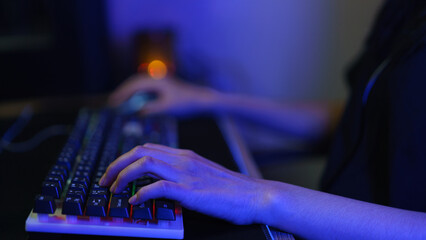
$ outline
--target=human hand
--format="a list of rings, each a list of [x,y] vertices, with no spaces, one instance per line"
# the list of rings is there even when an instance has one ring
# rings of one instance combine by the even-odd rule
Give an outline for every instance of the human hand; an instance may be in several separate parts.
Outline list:
[[[110,186],[111,193],[120,193],[128,183],[144,175],[148,174],[157,176],[160,180],[140,189],[128,202],[134,205],[139,204],[150,199],[165,198],[179,201],[183,207],[209,215],[227,220],[236,224],[262,223],[260,213],[263,213],[268,201],[265,180],[255,179],[229,170],[196,154],[189,150],[182,150],[155,144],[147,144],[136,147],[127,153],[121,156],[110,165],[100,181],[101,186]]]
[[[158,80],[155,80],[145,75],[135,75],[126,81],[113,92],[109,98],[109,106],[117,107],[137,92],[153,92],[157,94],[158,98],[149,102],[142,108],[141,113],[145,115],[152,114],[165,113],[175,115],[187,115],[207,110],[215,100],[216,92],[208,88],[188,84],[170,77]]]

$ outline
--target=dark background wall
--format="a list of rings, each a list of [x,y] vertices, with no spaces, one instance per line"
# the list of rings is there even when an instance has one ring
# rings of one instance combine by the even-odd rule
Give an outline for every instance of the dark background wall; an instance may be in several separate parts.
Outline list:
[[[344,99],[346,95],[345,86],[342,80],[344,69],[353,58],[361,46],[377,8],[383,0],[361,1],[346,1],[330,0],[314,2],[308,0],[292,1],[273,0],[266,2],[254,0],[219,1],[123,0],[0,0],[0,100],[35,97],[37,96],[105,92],[110,90],[134,71],[131,67],[134,35],[147,29],[171,29],[175,34],[175,49],[180,69],[187,77],[204,78],[208,84],[225,91],[235,91],[280,99]]]
[[[63,0],[0,0],[0,100],[29,98],[50,95],[79,94],[101,92],[112,88],[109,60],[105,10],[105,1],[99,0],[86,1],[82,0],[67,1]]]

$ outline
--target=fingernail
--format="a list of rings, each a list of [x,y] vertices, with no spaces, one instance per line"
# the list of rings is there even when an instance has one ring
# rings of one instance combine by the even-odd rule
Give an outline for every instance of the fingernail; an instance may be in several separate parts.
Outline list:
[[[129,200],[129,203],[133,205],[136,203],[137,199],[137,195],[132,196]]]
[[[99,185],[103,186],[105,182],[105,178],[104,175],[103,175],[100,180],[99,183]]]
[[[110,191],[113,193],[115,193],[116,185],[114,181],[114,184],[110,187]]]

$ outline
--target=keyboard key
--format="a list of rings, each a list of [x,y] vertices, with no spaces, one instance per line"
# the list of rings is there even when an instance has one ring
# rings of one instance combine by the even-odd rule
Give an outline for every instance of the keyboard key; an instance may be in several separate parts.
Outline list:
[[[87,192],[87,187],[84,185],[80,183],[73,183],[73,181],[70,185],[70,188],[69,189],[82,191],[85,195]]]
[[[91,172],[92,170],[91,166],[84,164],[80,164],[78,165],[76,170],[79,171],[84,171]]]
[[[156,200],[155,205],[156,214],[156,218],[162,220],[174,220],[176,219],[175,214],[175,208],[174,203],[173,201],[163,200]]]
[[[105,173],[106,170],[108,165],[109,165],[109,162],[101,163],[103,162],[101,162],[98,167],[97,170],[101,172]]]
[[[56,205],[53,197],[49,196],[41,195],[37,195],[35,199],[35,203],[34,212],[39,213],[43,213],[50,214],[54,213],[56,209]]]
[[[95,177],[93,180],[94,183],[99,183],[99,182],[101,178],[102,177]]]
[[[133,205],[132,212],[132,218],[135,219],[152,220],[153,200],[149,200],[139,205]]]
[[[45,181],[42,184],[42,195],[45,195],[50,196],[54,198],[59,199],[61,191],[59,184],[60,183],[55,182]]]
[[[109,195],[110,195],[108,189],[104,188],[100,188],[98,189],[91,189],[89,195],[89,197],[103,198],[107,201],[108,201]]]
[[[93,170],[95,163],[94,161],[84,161],[82,160],[79,164],[78,166],[80,167],[80,165],[83,169],[79,171],[87,171],[91,172]],[[77,170],[79,170],[78,168]]]
[[[129,198],[131,194],[130,189],[128,186],[127,188],[126,188],[121,192],[113,195],[113,197],[125,197]]]
[[[66,197],[62,209],[62,214],[71,215],[83,215],[83,209],[84,203],[80,198],[76,197]]]
[[[91,186],[91,190],[96,190],[94,189],[99,190],[100,190],[100,189],[109,191],[109,188],[107,187],[102,187],[97,183],[99,182],[94,181],[92,185]]]
[[[86,197],[85,193],[83,191],[71,189],[69,190],[68,190],[66,198],[67,197],[79,198],[83,201],[83,203]]]
[[[68,176],[68,170],[65,166],[61,165],[54,165],[50,170],[61,171],[64,175],[66,179]]]
[[[135,181],[135,185],[138,187],[142,187],[148,185],[152,183],[152,179],[150,178],[143,178],[139,179]]]
[[[86,213],[87,216],[95,216],[104,217],[106,216],[107,206],[105,198],[89,197],[87,202]]]
[[[66,179],[66,177],[67,175],[65,170],[51,170],[50,172],[49,170],[48,176],[53,176],[61,178],[62,181],[65,181]]]
[[[87,187],[88,187],[88,185],[89,181],[86,178],[82,177],[74,177],[72,180],[73,183],[81,184]]]
[[[104,172],[102,171],[97,171],[94,175],[95,178],[98,178],[103,176]]]
[[[72,162],[69,158],[63,157],[59,157],[57,161],[57,165],[65,166],[69,171],[71,168]]]
[[[117,197],[112,197],[111,200],[110,205],[110,209],[109,216],[112,217],[128,218],[130,217],[129,204],[128,202],[129,198]]]
[[[45,181],[50,182],[57,182],[60,190],[58,191],[62,192],[64,184],[63,180],[59,177],[55,176],[47,176],[45,180]]]
[[[88,181],[90,178],[90,172],[86,171],[76,171],[74,175],[74,177],[82,177],[87,179]]]
[[[94,181],[91,187],[92,189],[96,189],[103,188],[105,187],[101,187],[98,182]]]

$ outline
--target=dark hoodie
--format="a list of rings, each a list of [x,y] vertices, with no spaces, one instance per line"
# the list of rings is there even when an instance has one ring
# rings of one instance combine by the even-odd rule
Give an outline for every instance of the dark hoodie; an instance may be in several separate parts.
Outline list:
[[[370,202],[406,209],[426,212],[426,1],[406,0],[388,0],[381,9],[365,45],[364,50],[348,72],[348,81],[350,88],[350,97],[333,142],[329,160],[321,182],[322,189],[326,192]]]

